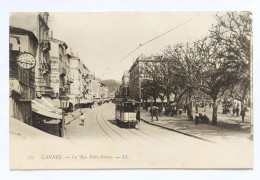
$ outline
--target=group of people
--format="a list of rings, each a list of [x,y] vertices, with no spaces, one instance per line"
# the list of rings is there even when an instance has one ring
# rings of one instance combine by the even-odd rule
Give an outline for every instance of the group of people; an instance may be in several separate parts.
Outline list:
[[[159,111],[159,109],[157,108],[151,107],[150,109],[150,113],[153,121],[153,117],[155,116],[156,117],[156,121],[158,121]]]
[[[233,117],[239,117],[239,111],[242,118],[242,122],[244,122],[245,113],[246,111],[246,107],[241,106],[243,107],[241,107],[241,111],[240,113],[239,105],[238,103],[236,107],[236,104],[234,104],[233,107]]]

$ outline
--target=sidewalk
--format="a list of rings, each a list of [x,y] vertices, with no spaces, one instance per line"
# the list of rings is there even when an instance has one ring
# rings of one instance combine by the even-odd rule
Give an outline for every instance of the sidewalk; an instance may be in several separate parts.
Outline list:
[[[245,122],[242,122],[242,117],[234,117],[230,114],[221,114],[222,110],[221,107],[218,111],[218,124],[215,126],[213,126],[211,121],[212,117],[212,109],[208,109],[204,113],[204,109],[200,108],[198,113],[205,114],[210,118],[210,124],[195,124],[194,121],[189,121],[186,113],[182,113],[178,118],[174,117],[165,116],[159,117],[159,119],[157,122],[155,116],[152,122],[152,120],[149,111],[141,110],[141,118],[146,121],[150,123],[178,131],[182,132],[191,136],[197,136],[197,137],[213,141],[221,139],[231,139],[244,137],[245,138],[249,138],[250,134],[250,111],[246,112]]]
[[[69,124],[71,122],[80,116],[80,109],[75,110],[77,111],[66,113],[67,115],[65,117],[65,125]],[[81,112],[84,113],[90,109],[88,108],[81,108]]]

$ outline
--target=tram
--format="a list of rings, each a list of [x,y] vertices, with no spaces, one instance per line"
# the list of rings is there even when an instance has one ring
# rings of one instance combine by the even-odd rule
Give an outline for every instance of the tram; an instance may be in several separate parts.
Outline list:
[[[115,118],[119,127],[131,128],[135,128],[136,126],[139,122],[139,120],[137,120],[136,116],[140,102],[134,100],[128,99],[117,98],[116,100],[115,98]]]

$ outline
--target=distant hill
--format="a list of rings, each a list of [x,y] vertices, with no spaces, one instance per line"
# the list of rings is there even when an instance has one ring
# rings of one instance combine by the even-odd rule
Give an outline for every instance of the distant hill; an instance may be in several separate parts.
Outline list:
[[[114,90],[120,86],[121,82],[113,79],[107,79],[109,80],[105,80],[101,81],[108,87],[108,89],[113,91]]]

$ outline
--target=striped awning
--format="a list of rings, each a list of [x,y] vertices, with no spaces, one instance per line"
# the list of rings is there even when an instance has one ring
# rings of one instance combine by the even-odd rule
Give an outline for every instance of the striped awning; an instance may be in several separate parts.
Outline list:
[[[60,109],[55,108],[51,103],[46,103],[46,100],[42,99],[39,99],[37,98],[32,101],[32,111],[41,115],[52,118],[57,119],[62,119],[62,110]]]
[[[62,112],[62,110],[58,108],[60,108],[60,100],[58,99],[51,99],[51,98],[46,96],[42,96],[41,100],[42,99],[46,104],[49,104],[47,105],[53,108],[54,106],[55,110],[56,108],[58,112]]]

